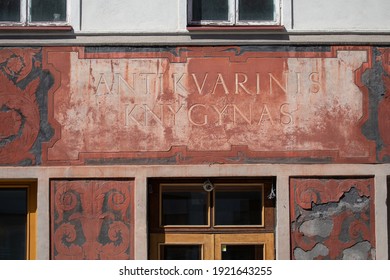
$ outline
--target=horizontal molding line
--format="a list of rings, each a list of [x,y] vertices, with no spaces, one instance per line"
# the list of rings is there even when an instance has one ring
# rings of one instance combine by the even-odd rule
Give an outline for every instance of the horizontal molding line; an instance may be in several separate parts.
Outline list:
[[[191,32],[185,31],[181,32],[149,33],[141,33],[117,32],[113,33],[99,32],[57,32],[53,30],[52,32],[38,32],[34,31],[28,32],[0,32],[0,46],[5,46],[14,45],[16,46],[41,45],[116,45],[120,44],[127,45],[231,45],[272,44],[286,45],[291,44],[342,44],[344,43],[361,45],[390,44],[390,31],[330,31],[326,32],[290,31],[238,31],[240,32],[218,31]]]
[[[81,31],[73,30],[71,26],[56,26],[34,27],[21,27],[17,26],[13,27],[5,26],[0,26],[0,36],[16,35],[21,36],[39,35],[52,36],[58,35],[69,36],[155,36],[159,37],[168,36],[186,36],[194,34],[228,34],[226,35],[254,34],[263,35],[261,34],[294,35],[374,35],[390,35],[390,29],[362,30],[317,30],[286,30],[281,28],[269,27],[242,27],[242,26],[234,28],[223,27],[219,28],[205,27],[188,27],[188,29],[173,31],[143,31],[139,30],[129,31]]]
[[[173,176],[180,177],[193,176],[197,177],[212,176],[223,176],[227,177],[238,176],[291,176],[289,177],[309,176],[390,176],[390,164],[240,164],[236,165],[228,164],[217,164],[213,165],[205,164],[200,164],[196,165],[153,165],[149,166],[141,165],[136,166],[120,165],[100,165],[96,166],[92,165],[85,166],[53,166],[11,167],[4,166],[0,167],[0,179],[15,179],[22,178],[27,179],[38,178],[42,176],[54,178],[77,177],[84,178],[97,177],[112,177],[135,178],[140,174],[147,177],[169,177]]]
[[[77,38],[16,38],[2,38],[0,35],[0,47],[42,46],[98,46],[102,45],[107,46],[191,46],[228,46],[235,45],[239,46],[246,45],[306,45],[357,45],[378,46],[390,44],[390,36],[380,36],[380,38],[368,36],[360,38],[355,37],[351,38],[345,36],[326,38],[328,37],[316,38],[292,37],[285,39],[228,39],[219,39],[208,38],[202,39],[182,38],[176,41],[173,37],[157,38],[143,38],[115,37],[95,38],[91,37]]]

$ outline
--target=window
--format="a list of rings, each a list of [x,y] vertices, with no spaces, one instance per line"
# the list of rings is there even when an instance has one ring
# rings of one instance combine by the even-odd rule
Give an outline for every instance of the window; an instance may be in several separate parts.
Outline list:
[[[148,213],[149,229],[149,259],[175,260],[251,260],[274,259],[275,202],[274,178],[184,178],[157,178],[148,180],[148,198],[149,209]]]
[[[24,184],[6,183],[0,182],[0,260],[18,260],[35,259],[36,248],[35,244],[36,210],[36,184]]]
[[[202,185],[189,184],[187,185],[174,184],[168,185],[162,184],[160,189],[161,195],[161,210],[160,208],[161,218],[160,225],[165,227],[168,226],[212,226],[216,227],[221,226],[263,226],[263,184],[248,184],[234,185],[216,184],[210,192],[204,190]]]
[[[280,23],[279,2],[281,0],[189,0],[188,5],[188,12],[189,24],[194,25],[276,25]]]
[[[209,223],[208,215],[209,199],[209,193],[204,191],[201,186],[193,185],[187,185],[185,189],[181,186],[167,185],[162,187],[161,192],[161,207],[160,211],[161,215],[161,225],[166,225],[177,226],[181,225],[196,226],[208,225]]]
[[[67,0],[0,0],[0,25],[4,26],[11,25],[29,26],[44,25],[65,25],[68,23],[69,5]]]

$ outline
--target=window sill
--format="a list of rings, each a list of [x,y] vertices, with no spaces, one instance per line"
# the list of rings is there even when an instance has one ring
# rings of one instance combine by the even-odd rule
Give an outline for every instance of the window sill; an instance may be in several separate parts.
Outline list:
[[[231,26],[209,25],[189,25],[188,27],[187,25],[187,30],[191,32],[264,32],[281,32],[285,31],[285,27],[281,25],[262,25],[240,26]]]
[[[60,26],[0,26],[0,32],[69,32],[73,31],[73,30],[72,26],[62,25]]]

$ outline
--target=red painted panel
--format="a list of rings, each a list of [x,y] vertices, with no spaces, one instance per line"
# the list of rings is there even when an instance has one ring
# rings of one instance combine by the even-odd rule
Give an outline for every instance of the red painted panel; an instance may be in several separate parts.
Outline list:
[[[299,178],[291,178],[290,184],[291,249],[292,259],[356,259],[360,258],[369,259],[375,259],[375,219],[374,196],[374,178],[362,179],[358,178],[352,179],[337,179],[325,178],[321,179]]]
[[[370,48],[358,47],[332,47],[330,51],[286,52],[258,51],[237,47],[183,47],[164,52],[154,52],[130,50],[126,52],[84,52],[84,48],[45,48],[43,58],[44,67],[54,75],[55,83],[49,94],[49,122],[55,129],[55,135],[49,143],[43,145],[42,157],[44,164],[159,163],[244,163],[286,161],[293,159],[299,162],[376,162],[375,142],[366,138],[362,132],[362,126],[369,116],[367,90],[361,81],[362,73],[372,65]]]
[[[379,159],[382,160],[386,157],[390,159],[390,119],[389,115],[390,109],[390,51],[387,47],[386,49],[381,49],[381,54],[378,58],[381,60],[381,64],[383,68],[383,72],[381,76],[384,86],[380,95],[378,95],[378,99],[380,99],[378,107],[378,125],[380,137],[383,142],[383,146],[380,147]]]
[[[87,259],[91,260],[104,259],[133,259],[134,251],[133,234],[134,226],[134,218],[133,207],[134,203],[133,188],[133,181],[126,181],[110,180],[55,180],[51,181],[51,259]]]
[[[40,68],[40,64],[35,57],[39,51],[38,49],[24,48],[9,48],[5,49],[0,49],[0,165],[13,165],[23,161],[30,160],[34,165],[35,161],[35,156],[30,150],[37,139],[40,129],[40,116],[38,104],[35,94],[41,81],[39,77],[33,77],[29,76],[34,67]]]

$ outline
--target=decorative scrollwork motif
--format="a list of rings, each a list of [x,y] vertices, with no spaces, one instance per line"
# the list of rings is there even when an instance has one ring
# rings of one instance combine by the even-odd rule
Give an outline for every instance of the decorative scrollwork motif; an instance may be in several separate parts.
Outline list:
[[[375,259],[375,236],[374,232],[375,226],[373,208],[373,188],[374,182],[373,178],[363,179],[334,179],[326,178],[320,179],[294,178],[290,181],[291,194],[290,203],[292,208],[291,215],[291,244],[292,258],[298,259]],[[359,244],[368,244],[371,246],[359,246]]]
[[[132,258],[132,213],[131,209],[132,201],[132,181],[82,180],[65,181],[57,180],[52,182],[52,216],[54,217],[51,228],[52,232],[52,241],[53,245],[52,254],[52,259],[128,259]]]
[[[35,59],[32,58],[39,52],[34,49],[12,48],[0,49],[0,121],[1,125],[0,132],[0,164],[17,164],[25,160],[30,160],[34,165],[36,157],[32,154],[31,149],[37,139],[40,129],[40,114],[38,104],[36,98],[36,93],[41,81],[39,77],[34,78],[28,77],[33,68]]]

